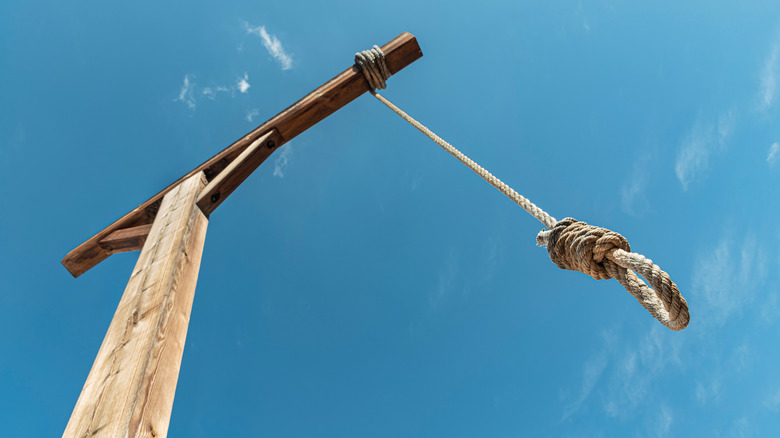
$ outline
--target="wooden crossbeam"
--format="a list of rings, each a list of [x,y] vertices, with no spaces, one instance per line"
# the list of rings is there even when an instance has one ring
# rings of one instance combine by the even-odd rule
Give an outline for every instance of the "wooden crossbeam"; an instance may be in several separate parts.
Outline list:
[[[370,89],[367,81],[357,67],[353,65],[269,120],[259,126],[123,216],[119,219],[78,246],[65,256],[62,263],[73,276],[77,277],[101,262],[113,253],[100,243],[117,231],[153,223],[164,195],[186,179],[202,171],[210,182],[234,161],[247,147],[264,134],[275,128],[280,138],[277,148],[355,99]],[[382,46],[390,73],[394,74],[421,57],[422,53],[415,37],[406,31]]]

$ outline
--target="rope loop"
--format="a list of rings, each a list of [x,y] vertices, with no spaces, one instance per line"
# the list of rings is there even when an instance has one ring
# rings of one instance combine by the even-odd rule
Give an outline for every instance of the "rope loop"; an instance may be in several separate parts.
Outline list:
[[[543,230],[537,236],[537,244],[546,245],[551,260],[561,269],[580,271],[598,280],[614,278],[651,313],[653,317],[672,330],[679,331],[688,325],[690,318],[687,303],[670,277],[649,259],[637,253],[632,253],[628,242],[622,235],[604,228],[596,227],[572,218],[566,218],[557,222],[551,230]],[[642,275],[653,287],[649,287],[635,273]]]
[[[391,75],[386,63],[385,56],[381,49],[375,44],[371,50],[365,50],[355,54],[355,63],[363,72],[372,90],[386,88],[386,81]]]

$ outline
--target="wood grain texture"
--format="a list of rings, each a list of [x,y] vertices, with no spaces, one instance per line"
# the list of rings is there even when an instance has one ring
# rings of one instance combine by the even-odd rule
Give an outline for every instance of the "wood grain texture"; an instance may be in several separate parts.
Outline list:
[[[277,129],[273,129],[250,144],[245,150],[211,181],[201,192],[196,203],[201,210],[207,217],[244,181],[250,176],[253,172],[281,143],[281,137]]]
[[[208,221],[195,203],[196,198],[207,182],[204,174],[200,173],[188,178],[164,196],[157,216],[76,404],[63,436],[68,438],[99,437],[166,437],[178,377]]]
[[[141,250],[153,225],[148,224],[139,226],[117,230],[113,232],[105,238],[98,243],[103,249],[111,254]]]
[[[269,120],[242,137],[226,148],[92,237],[68,253],[61,262],[75,278],[107,258],[111,254],[99,245],[100,241],[116,230],[151,223],[159,207],[161,198],[185,179],[202,171],[210,181],[232,162],[250,144],[263,134],[274,128],[278,131],[281,137],[280,146],[336,111],[369,90],[368,82],[360,71],[353,65]],[[394,74],[421,57],[422,53],[415,37],[405,31],[382,47],[390,72]]]

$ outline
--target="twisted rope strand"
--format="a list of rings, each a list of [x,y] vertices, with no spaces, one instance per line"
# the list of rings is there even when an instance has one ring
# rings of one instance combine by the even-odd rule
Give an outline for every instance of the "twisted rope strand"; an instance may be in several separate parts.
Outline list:
[[[450,154],[468,167],[478,175],[525,210],[548,228],[552,228],[557,221],[551,216],[482,167],[449,143],[444,140],[382,96],[377,93],[372,91],[374,96],[388,107]]]
[[[385,98],[376,92],[377,88],[385,89],[390,73],[385,62],[384,53],[375,45],[372,50],[356,53],[355,62],[360,67],[369,83],[372,95],[402,118],[525,210],[548,228],[538,233],[536,244],[546,246],[551,259],[559,268],[580,271],[598,280],[614,278],[654,317],[668,328],[677,331],[684,329],[688,325],[690,318],[687,303],[670,277],[649,259],[640,254],[631,252],[628,241],[618,233],[569,218],[558,221],[447,142]],[[638,273],[650,283],[650,287],[635,274]]]

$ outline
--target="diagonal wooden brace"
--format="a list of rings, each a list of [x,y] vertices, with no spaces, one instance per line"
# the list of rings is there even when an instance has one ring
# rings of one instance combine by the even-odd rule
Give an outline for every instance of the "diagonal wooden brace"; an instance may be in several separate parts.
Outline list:
[[[281,144],[281,137],[276,129],[272,129],[249,145],[246,149],[210,182],[200,193],[197,200],[197,205],[207,218],[266,158]]]
[[[208,180],[212,181],[225,169],[251,144],[263,135],[274,129],[278,132],[279,140],[274,150],[352,101],[370,89],[367,81],[359,69],[354,64],[341,73],[241,138],[170,185],[68,253],[61,262],[73,276],[77,277],[93,267],[115,252],[106,248],[109,244],[100,244],[115,232],[153,223],[164,195],[193,175],[203,172]],[[411,34],[404,32],[381,47],[386,57],[387,66],[393,75],[421,57],[422,53],[415,37]]]

